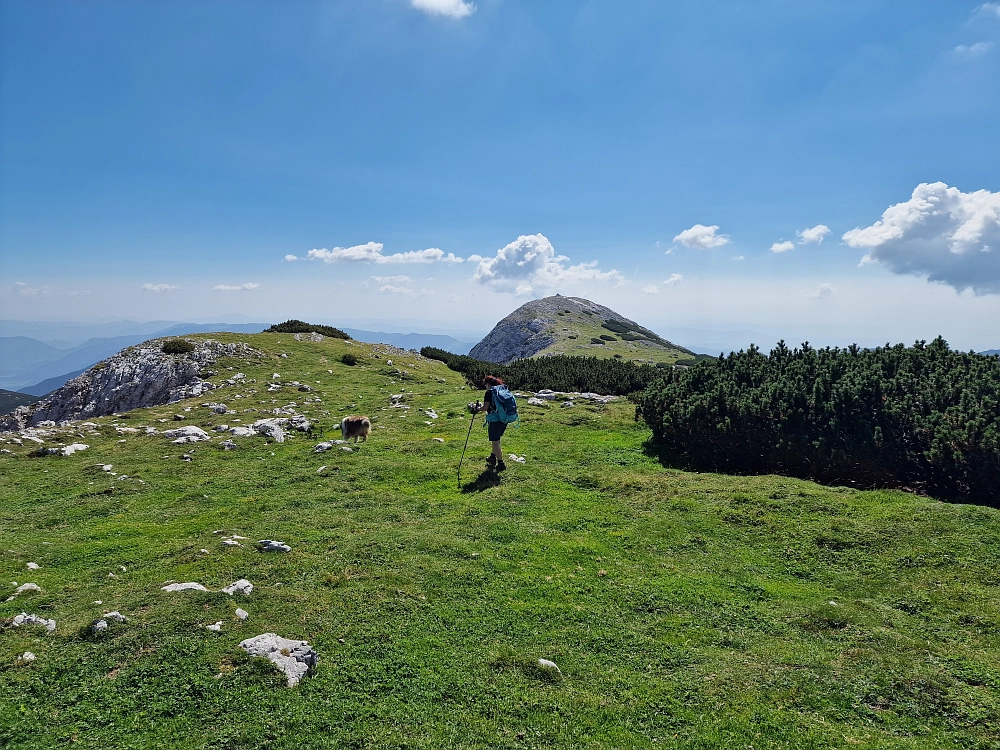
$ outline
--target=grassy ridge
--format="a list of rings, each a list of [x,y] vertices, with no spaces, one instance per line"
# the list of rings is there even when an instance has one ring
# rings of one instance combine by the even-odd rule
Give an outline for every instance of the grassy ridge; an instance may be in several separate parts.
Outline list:
[[[295,342],[290,334],[214,337],[247,341],[267,354],[261,367],[226,361],[258,382],[216,391],[211,400],[260,409],[295,402],[326,432],[345,413],[367,412],[375,421],[374,437],[356,453],[311,453],[314,442],[300,435],[281,445],[239,438],[240,451],[224,452],[214,445],[174,446],[160,436],[119,435],[106,417],[88,451],[67,458],[25,459],[26,446],[0,457],[0,575],[4,581],[35,581],[44,591],[0,604],[0,618],[26,610],[59,620],[55,637],[22,628],[0,633],[0,745],[13,748],[82,746],[213,748],[386,747],[737,747],[986,748],[995,746],[1000,728],[998,613],[1000,514],[987,508],[943,504],[898,492],[862,492],[773,477],[732,477],[665,470],[642,450],[650,434],[626,402],[564,409],[522,406],[522,429],[507,431],[505,448],[528,458],[497,481],[477,471],[486,450],[484,431],[475,427],[466,484],[457,489],[455,470],[469,424],[462,407],[476,395],[445,365],[398,354],[372,359],[373,347],[339,341]],[[238,640],[267,631],[310,640],[322,658],[316,675],[290,691],[270,665],[241,657]],[[249,598],[159,591],[165,580],[195,580],[217,589],[243,576],[257,586]],[[290,543],[288,556],[220,546],[218,530]],[[119,608],[131,621],[96,639],[84,630],[93,618]],[[272,373],[311,384],[316,394],[263,392]],[[119,425],[160,424],[183,405],[136,411]],[[566,676],[555,681],[532,666],[538,656],[555,660]],[[190,424],[233,422],[194,406]],[[146,483],[113,479],[95,466],[99,461]],[[389,394],[405,390],[410,410],[389,409]],[[25,649],[39,656],[31,666],[13,666]],[[347,351],[360,357],[355,368],[339,363]],[[232,617],[237,605],[251,612],[244,624]],[[219,635],[198,625],[223,620]],[[177,457],[193,446],[191,464]],[[432,406],[438,420],[419,414]]]

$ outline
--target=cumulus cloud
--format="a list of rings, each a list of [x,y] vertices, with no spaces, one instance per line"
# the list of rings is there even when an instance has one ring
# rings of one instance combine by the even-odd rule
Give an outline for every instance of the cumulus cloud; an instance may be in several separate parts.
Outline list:
[[[150,291],[156,293],[160,293],[172,291],[179,289],[180,287],[168,284],[158,284],[144,283],[141,288],[146,291]]]
[[[775,253],[781,253],[793,250],[795,246],[794,242],[788,241],[779,242],[773,243],[771,247],[771,251]]]
[[[673,238],[673,242],[679,242],[688,247],[703,250],[721,246],[729,243],[730,239],[728,235],[718,234],[719,225],[706,226],[701,224],[695,224],[694,226],[681,232]]]
[[[642,293],[649,295],[656,294],[660,291],[656,285],[647,285],[642,287]]]
[[[827,297],[834,293],[836,289],[831,283],[821,283],[814,292],[809,295],[810,297],[819,299]]]
[[[49,296],[52,291],[49,286],[31,287],[23,282],[15,282],[15,288],[20,295],[25,296]]]
[[[977,13],[991,15],[1000,18],[1000,3],[996,2],[986,2],[977,8]]]
[[[430,15],[438,15],[457,19],[465,17],[471,14],[475,8],[474,4],[465,0],[410,0],[411,6]]]
[[[249,282],[241,285],[216,285],[212,290],[219,291],[249,291],[260,287],[260,284]]]
[[[978,42],[971,45],[959,45],[955,47],[953,51],[959,55],[969,57],[976,57],[985,54],[994,46],[993,42]]]
[[[870,250],[861,263],[880,262],[894,273],[924,275],[930,280],[950,285],[958,291],[970,289],[977,294],[1000,294],[1000,194],[984,190],[968,193],[940,182],[918,184],[909,200],[886,208],[881,219],[870,226],[851,230],[842,236],[848,246]]]
[[[810,228],[800,230],[796,232],[800,244],[818,244],[822,243],[825,237],[831,232],[830,228],[825,225],[820,224]]]
[[[598,270],[596,261],[567,266],[568,256],[556,255],[552,245],[543,234],[521,236],[498,251],[495,257],[480,259],[473,277],[475,281],[488,286],[497,291],[512,291],[518,295],[528,295],[539,289],[588,281],[613,281],[620,285],[624,280],[622,275],[614,269],[606,272]]]
[[[411,282],[412,280],[409,276],[403,275],[396,275],[394,276],[372,276],[371,278],[376,281],[383,284],[389,282],[400,283]]]
[[[674,286],[683,281],[683,277],[681,274],[675,273],[663,282],[665,286],[669,287]]]
[[[299,260],[299,257],[293,254],[286,254],[283,259],[287,262],[293,262]]]
[[[464,259],[436,248],[384,255],[382,243],[369,242],[363,245],[359,245],[346,248],[336,247],[331,250],[325,249],[314,249],[309,251],[307,255],[309,260],[321,260],[327,263],[350,262],[367,262],[380,264],[395,263],[426,263],[443,262],[448,264],[463,263]],[[285,255],[285,260],[298,260],[296,256]]]

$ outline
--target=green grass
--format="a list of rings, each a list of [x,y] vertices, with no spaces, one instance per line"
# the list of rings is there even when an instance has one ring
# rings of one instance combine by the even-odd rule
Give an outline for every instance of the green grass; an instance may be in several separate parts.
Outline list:
[[[609,359],[617,355],[624,359],[647,364],[663,363],[672,364],[680,360],[690,360],[693,356],[678,349],[667,347],[650,341],[627,341],[602,326],[602,319],[596,315],[589,316],[581,312],[569,312],[556,316],[550,332],[555,338],[552,344],[534,355],[539,356],[562,354],[569,356],[589,356]],[[613,340],[602,339],[605,335]],[[596,339],[601,343],[592,343]]]
[[[248,342],[266,352],[262,362],[220,362],[218,380],[230,365],[258,382],[219,390],[208,399],[132,412],[127,419],[99,418],[99,435],[66,436],[92,447],[70,457],[27,458],[28,446],[7,445],[16,455],[0,455],[0,581],[37,582],[44,591],[0,604],[0,619],[28,610],[59,621],[55,636],[28,627],[0,631],[0,747],[45,748],[70,744],[124,748],[500,747],[689,748],[994,748],[1000,743],[1000,512],[986,508],[945,504],[900,492],[863,492],[778,477],[736,477],[665,470],[643,450],[648,433],[624,399],[603,407],[522,407],[522,428],[507,430],[505,450],[528,457],[496,481],[480,473],[487,448],[484,429],[475,426],[459,490],[455,472],[469,424],[463,406],[478,396],[441,363],[395,355],[370,356],[373,346],[339,341],[297,342],[290,335],[218,336]],[[209,400],[260,410],[296,402],[325,433],[348,412],[373,417],[373,437],[356,452],[311,452],[320,435],[267,445],[263,438],[237,439],[239,451],[223,452],[213,442],[177,447],[161,436],[119,435],[113,426],[233,423],[233,415],[214,415],[196,403]],[[269,663],[242,656],[237,642],[263,632],[310,640],[321,656],[317,673],[291,690]],[[256,586],[250,597],[159,590],[165,581],[198,581],[215,590],[245,576]],[[220,546],[220,529],[252,538],[278,538],[294,548],[285,556]],[[97,638],[86,627],[103,612],[117,608],[130,619]],[[312,385],[314,393],[264,391],[273,373]],[[410,410],[388,409],[389,395],[405,389]],[[539,656],[558,663],[562,680],[536,667]],[[190,421],[160,423],[188,405]],[[145,482],[112,479],[96,463]],[[31,665],[14,665],[26,649],[38,655]],[[420,411],[430,406],[441,416],[432,427]],[[233,617],[237,605],[251,612],[246,623]],[[340,362],[347,351],[359,356],[354,368]],[[221,634],[199,627],[221,619]]]

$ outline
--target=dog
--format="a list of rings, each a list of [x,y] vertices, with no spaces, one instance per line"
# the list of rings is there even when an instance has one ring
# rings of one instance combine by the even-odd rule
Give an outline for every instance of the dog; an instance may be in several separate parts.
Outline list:
[[[366,441],[371,431],[371,423],[369,418],[365,416],[349,416],[342,419],[340,426],[343,440],[355,439],[355,444],[359,440]]]

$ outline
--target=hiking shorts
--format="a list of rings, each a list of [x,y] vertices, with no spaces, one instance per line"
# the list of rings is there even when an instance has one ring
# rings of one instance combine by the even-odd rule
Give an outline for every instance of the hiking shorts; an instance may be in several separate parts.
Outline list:
[[[507,424],[497,421],[487,421],[488,439],[492,442],[499,441],[507,428]]]

